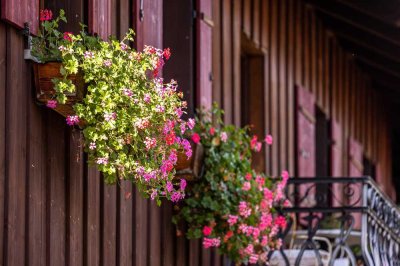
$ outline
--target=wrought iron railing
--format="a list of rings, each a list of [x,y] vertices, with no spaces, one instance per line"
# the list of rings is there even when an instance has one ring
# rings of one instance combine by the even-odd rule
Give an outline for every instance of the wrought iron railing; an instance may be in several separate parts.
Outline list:
[[[281,232],[281,236],[284,241],[280,250],[270,253],[270,265],[317,265],[321,266],[352,265],[385,266],[400,265],[400,209],[380,190],[375,182],[369,177],[352,178],[348,177],[338,178],[326,177],[328,178],[293,178],[288,181],[287,196],[294,206],[282,210],[291,217],[285,232]]]

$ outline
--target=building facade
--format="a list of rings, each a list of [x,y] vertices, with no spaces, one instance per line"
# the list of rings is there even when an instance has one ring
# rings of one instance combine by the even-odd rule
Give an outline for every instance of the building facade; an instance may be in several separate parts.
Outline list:
[[[293,177],[359,177],[365,175],[373,177],[381,189],[395,202],[400,185],[393,177],[399,174],[394,161],[400,154],[399,143],[394,139],[399,128],[396,113],[399,95],[396,89],[400,75],[398,57],[400,42],[393,37],[390,23],[379,21],[372,27],[357,24],[357,19],[377,19],[339,0],[322,4],[317,1],[273,0],[64,0],[2,0],[0,30],[0,265],[224,265],[228,262],[215,252],[202,249],[200,241],[186,241],[181,235],[184,225],[178,229],[170,222],[175,208],[167,201],[160,207],[141,197],[130,183],[121,182],[119,186],[106,186],[97,170],[87,165],[81,142],[81,132],[66,127],[63,117],[36,104],[33,96],[32,65],[23,59],[27,40],[21,32],[24,23],[29,21],[32,33],[37,32],[40,7],[55,11],[63,7],[69,22],[63,30],[74,32],[79,31],[79,22],[87,23],[89,31],[105,37],[110,34],[120,37],[131,27],[136,33],[135,47],[141,50],[145,44],[171,48],[173,55],[163,71],[164,78],[177,80],[193,115],[196,106],[210,106],[215,100],[225,111],[224,122],[240,125],[252,124],[254,134],[272,133],[276,144],[255,162],[258,167],[275,176],[286,168]],[[374,30],[382,24],[382,32]]]

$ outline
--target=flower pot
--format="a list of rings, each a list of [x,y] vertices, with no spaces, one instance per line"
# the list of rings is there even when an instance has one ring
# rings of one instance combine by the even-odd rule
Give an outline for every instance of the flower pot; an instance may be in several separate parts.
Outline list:
[[[63,64],[59,62],[49,62],[44,64],[38,63],[34,63],[34,73],[36,92],[36,100],[41,104],[46,104],[50,100],[55,99],[55,94],[54,85],[52,81],[53,78],[57,78],[61,79],[63,78],[60,72],[60,68]],[[78,74],[69,76],[68,79],[72,80],[72,81],[76,88],[76,92],[67,95],[67,100],[65,104],[59,104],[53,109],[65,117],[68,115],[72,115],[75,113],[73,109],[73,104],[82,101],[86,89],[84,80],[82,75],[79,72]]]
[[[196,144],[191,141],[192,152],[193,152],[192,156],[188,159],[185,153],[182,151],[178,153],[178,158],[176,166],[175,164],[176,176],[178,178],[183,178],[189,181],[192,181],[200,177],[203,169],[204,149],[200,143]]]

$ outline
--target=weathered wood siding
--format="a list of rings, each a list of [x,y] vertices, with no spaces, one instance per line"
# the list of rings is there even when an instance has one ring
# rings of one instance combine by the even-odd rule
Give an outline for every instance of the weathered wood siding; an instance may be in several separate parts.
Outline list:
[[[101,174],[94,168],[87,165],[81,142],[82,138],[81,133],[66,126],[65,119],[56,113],[37,105],[34,100],[31,64],[23,59],[24,38],[16,27],[1,21],[0,28],[0,265],[181,265],[220,265],[221,259],[214,253],[202,250],[200,241],[187,241],[182,235],[178,239],[175,226],[171,221],[174,205],[165,201],[160,209],[152,201],[143,199],[130,182],[122,182],[116,186],[108,186],[103,183]],[[78,22],[84,21],[100,12],[111,19],[103,27],[99,20],[91,20],[89,30],[105,35],[109,33],[120,37],[131,27],[136,28],[137,36],[135,46],[140,49],[146,44],[163,47],[163,1],[144,1],[144,17],[142,22],[139,18],[139,1],[130,0],[94,1],[73,0],[63,1],[48,0],[41,6],[55,10],[65,8],[70,23],[62,29],[77,32],[80,28]],[[98,7],[98,11],[88,12],[91,5]],[[192,84],[188,84],[186,89],[190,88],[192,95],[194,90]],[[96,6],[106,2],[108,6]],[[170,29],[171,34],[176,29]]]
[[[130,183],[123,182],[118,186],[105,186],[99,171],[86,165],[86,155],[82,152],[81,133],[66,126],[63,118],[54,112],[38,106],[34,101],[31,65],[23,59],[24,40],[19,29],[2,21],[0,25],[0,265],[222,265],[227,261],[215,253],[202,249],[200,241],[188,241],[181,237],[176,237],[176,228],[171,222],[174,206],[168,202],[158,208],[148,200],[143,200]],[[268,172],[275,174],[286,168],[295,176],[297,163],[295,118],[295,85],[300,85],[313,94],[320,109],[338,124],[337,140],[341,142],[335,152],[335,176],[348,175],[348,140],[352,138],[360,143],[367,158],[376,165],[378,182],[392,197],[390,120],[387,111],[387,101],[378,88],[372,87],[370,80],[355,64],[351,55],[346,53],[332,33],[316,18],[313,10],[299,0],[214,0],[212,4],[212,28],[213,98],[226,110],[225,121],[241,125],[242,103],[241,56],[244,42],[248,53],[254,53],[263,59],[263,77],[256,87],[263,90],[264,106],[258,111],[264,114],[251,120],[264,119],[263,130],[274,135],[275,145],[270,149],[266,149],[265,164]],[[184,38],[184,42],[171,42],[171,49],[185,55],[174,63],[179,75],[178,80],[186,94],[192,111],[196,96],[196,72],[194,59],[195,51],[193,28],[187,23],[183,32],[175,26],[167,30],[163,25],[163,0],[144,1],[144,20],[139,20],[140,1],[128,0],[111,0],[111,32],[119,37],[131,26],[137,31],[137,48],[149,43],[161,47],[163,43],[162,33]],[[42,7],[66,9],[73,31],[78,30],[77,21],[88,21],[88,0],[48,1]],[[195,2],[190,2],[181,20],[190,23]],[[179,9],[186,0],[174,0],[173,4]],[[173,70],[166,76],[175,77]]]

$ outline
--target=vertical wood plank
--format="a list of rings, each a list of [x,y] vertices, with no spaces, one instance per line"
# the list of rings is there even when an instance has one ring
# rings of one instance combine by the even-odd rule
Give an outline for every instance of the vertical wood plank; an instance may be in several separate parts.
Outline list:
[[[278,52],[278,23],[279,19],[278,12],[278,1],[270,1],[271,6],[269,15],[271,20],[270,23],[270,30],[271,34],[270,38],[269,71],[269,76],[270,82],[269,86],[271,90],[270,106],[271,118],[271,132],[274,137],[279,137],[279,123],[278,125],[279,117],[279,105],[278,107],[279,99],[278,93],[279,85],[279,73],[277,70],[278,60],[277,56]],[[274,145],[270,147],[272,154],[271,158],[272,162],[272,169],[271,175],[277,175],[279,171],[280,162],[279,151],[279,145]]]
[[[162,247],[161,251],[162,257],[162,266],[173,266],[175,262],[175,250],[176,246],[175,227],[171,222],[173,209],[172,208],[172,202],[163,202],[161,207],[162,215],[162,229],[161,227],[162,233],[162,243],[161,241]]]
[[[200,248],[201,250],[200,240],[196,240],[198,239],[194,240],[190,240],[189,243],[189,261],[188,265],[191,266],[199,266],[200,264],[200,259],[199,261],[200,255]]]
[[[184,233],[186,229],[182,222],[177,227],[175,232],[177,237],[176,242],[175,257],[177,266],[184,266],[188,265],[189,249],[189,240],[188,242],[183,234]]]
[[[322,31],[323,37],[322,36],[323,46],[323,63],[324,69],[323,76],[323,85],[325,93],[324,97],[324,101],[325,111],[328,115],[328,117],[332,117],[332,89],[331,82],[332,82],[330,74],[332,70],[331,69],[333,62],[331,64],[332,57],[330,57],[330,34],[323,28],[323,24],[321,24]]]
[[[223,108],[225,111],[224,119],[226,123],[231,124],[233,121],[233,116],[232,93],[232,43],[231,39],[232,37],[231,32],[232,28],[231,19],[231,10],[232,6],[230,0],[223,0],[222,5],[222,45],[223,49],[222,58],[222,72],[223,78],[222,82],[223,88]]]
[[[49,159],[48,171],[49,193],[48,203],[49,218],[48,223],[49,244],[48,248],[49,254],[49,261],[50,265],[61,265],[65,264],[66,258],[66,205],[66,193],[65,188],[66,180],[65,171],[66,167],[65,130],[65,120],[58,114],[54,112],[49,112],[49,119],[47,129],[48,152],[47,156]]]
[[[146,243],[149,241],[148,236],[148,218],[147,220],[148,201],[141,196],[141,195],[136,188],[135,193],[135,203],[134,210],[135,212],[134,221],[136,225],[134,234],[135,242],[135,246],[134,244],[135,251],[134,255],[135,259],[135,265],[148,265],[147,251],[147,247]]]
[[[221,62],[222,58],[222,32],[221,9],[221,0],[215,0],[211,3],[213,3],[212,10],[214,25],[213,29],[212,50],[212,62],[213,84],[213,102],[217,102],[221,108],[222,106],[222,85],[221,87],[222,79],[222,74],[221,72],[222,66]]]
[[[88,0],[88,27],[90,32],[97,34],[104,39],[107,39],[112,33],[112,27],[111,23],[112,13],[112,2],[105,0]]]
[[[43,113],[33,101],[33,99],[28,99],[28,129],[30,133],[28,151],[28,180],[28,204],[29,208],[27,209],[28,221],[27,227],[28,233],[28,240],[27,249],[28,247],[27,259],[30,265],[42,265],[46,264],[46,197],[47,190],[46,187],[46,167],[47,163],[46,156],[46,131],[44,126],[45,124]]]
[[[339,108],[339,75],[340,71],[339,70],[340,64],[337,46],[334,38],[332,36],[330,42],[330,46],[332,65],[331,77],[332,83],[331,81],[332,99],[332,114],[335,119],[339,122],[340,121]]]
[[[87,179],[86,183],[87,197],[87,208],[86,219],[87,223],[86,228],[85,250],[86,260],[86,265],[100,265],[100,247],[101,241],[100,234],[100,182],[102,182],[99,171],[93,167],[87,167]]]
[[[279,150],[280,162],[278,172],[287,169],[287,144],[288,136],[287,132],[288,122],[286,114],[288,110],[287,103],[287,84],[286,80],[287,74],[287,46],[288,46],[286,33],[287,27],[287,21],[286,17],[287,13],[287,1],[283,0],[279,2],[278,8],[279,16],[279,20],[278,24],[279,26],[278,47],[279,55],[278,53],[279,81],[278,95],[279,101],[279,113],[278,117],[279,131],[279,136],[275,136],[275,139],[277,139],[277,147],[279,144]]]
[[[232,68],[233,78],[232,76],[233,84],[233,113],[234,121],[233,121],[236,126],[241,126],[241,64],[240,66],[241,58],[241,27],[240,29],[241,23],[240,19],[241,17],[241,1],[232,1],[233,8],[232,25],[232,42],[233,48],[232,46],[233,60]]]
[[[294,74],[295,84],[304,86],[303,74],[302,76],[303,70],[303,61],[304,63],[303,54],[303,39],[304,37],[302,24],[303,26],[302,19],[302,4],[300,1],[296,1],[295,4],[295,17],[294,21],[295,25],[294,31],[295,29],[295,69]]]
[[[270,61],[270,57],[268,49],[270,44],[270,24],[269,11],[271,4],[269,0],[264,0],[266,1],[262,1],[262,7],[263,17],[262,15],[263,23],[262,21],[263,27],[262,38],[264,43],[262,49],[264,56],[263,69],[264,67],[264,107],[263,109],[265,114],[264,118],[265,118],[264,126],[265,124],[265,130],[268,135],[272,133],[271,125],[272,121],[271,117],[272,117],[270,110],[271,110],[271,98],[270,77],[269,79],[270,71],[269,63]],[[266,167],[265,171],[269,174],[272,174],[272,160],[271,162],[272,154],[271,150],[269,147],[265,149]]]
[[[4,258],[3,254],[5,242],[4,234],[5,226],[4,228],[5,207],[6,201],[5,197],[5,193],[6,185],[5,187],[6,171],[6,157],[7,159],[6,150],[6,100],[7,70],[6,66],[7,60],[7,39],[6,26],[2,23],[0,23],[0,149],[1,147],[0,154],[0,218],[0,265],[4,265]]]
[[[102,233],[102,262],[106,265],[117,265],[116,255],[117,253],[116,246],[117,212],[117,193],[116,195],[117,190],[115,185],[108,185],[102,182],[103,189],[102,202],[103,209],[102,226],[103,224]]]
[[[319,81],[321,77],[317,71],[318,62],[317,31],[317,25],[314,11],[313,9],[309,9],[310,37],[310,65],[311,63],[310,70],[310,75],[311,85],[310,89],[314,94],[316,97],[316,104],[320,103],[320,96],[318,93],[318,88],[317,88]]]
[[[26,263],[25,258],[25,238],[26,234],[25,230],[26,214],[26,175],[27,119],[27,95],[25,89],[31,87],[30,80],[26,75],[27,68],[23,58],[23,39],[17,30],[11,27],[7,27],[7,67],[6,92],[6,125],[5,132],[6,146],[5,151],[7,155],[6,162],[6,177],[5,187],[6,191],[5,200],[6,204],[5,234],[4,238],[6,245],[4,249],[5,253],[4,265],[23,265]]]
[[[260,43],[260,11],[261,13],[260,6],[260,0],[252,0],[252,19],[251,36],[254,43],[256,47],[259,47]],[[238,2],[240,1],[235,1]]]
[[[119,253],[118,251],[120,265],[133,265],[133,207],[133,200],[132,196],[133,188],[131,181],[122,181],[119,195],[120,199],[119,226],[119,233],[118,237],[119,241]]]
[[[151,201],[149,205],[149,210],[150,214],[149,221],[149,245],[148,249],[149,253],[149,265],[160,266],[162,261],[161,254],[161,225],[160,223],[161,219],[161,215],[159,207],[158,207],[154,201]]]
[[[286,88],[287,92],[287,119],[288,123],[287,136],[287,149],[288,167],[287,169],[292,176],[295,170],[295,137],[294,122],[295,124],[294,115],[294,93],[295,77],[296,65],[295,52],[296,48],[295,39],[296,35],[295,29],[296,29],[294,17],[295,17],[295,4],[294,0],[290,0],[287,2],[288,6],[287,17],[288,21],[287,26],[287,41],[288,45],[287,66],[286,70],[287,72],[287,84]]]
[[[198,11],[204,15],[197,17],[196,25],[197,29],[196,68],[196,78],[197,100],[197,106],[205,107],[206,108],[211,109],[212,105],[212,76],[211,78],[212,70],[212,28],[204,19],[212,17],[212,2],[209,0],[202,0],[197,3]]]
[[[301,23],[303,30],[304,37],[302,41],[303,57],[303,83],[306,89],[310,90],[311,88],[311,55],[310,55],[312,51],[311,48],[311,34],[310,29],[311,31],[310,21],[309,6],[307,6],[303,5],[302,11],[302,15],[303,19]]]
[[[318,105],[323,108],[321,108],[326,114],[326,109],[328,109],[328,105],[324,102],[327,91],[326,87],[324,85],[325,79],[324,72],[325,74],[324,55],[324,37],[322,25],[322,22],[314,18],[315,24],[316,22],[316,27],[314,28],[316,31],[316,48],[317,52],[316,69],[316,74],[318,78],[316,82],[317,98]]]
[[[71,265],[83,265],[83,227],[84,229],[83,220],[84,198],[84,166],[83,141],[81,132],[77,130],[68,131],[69,139],[69,169],[68,196],[69,216],[67,217],[68,233],[67,237],[68,239],[68,263]]]
[[[268,35],[269,37],[269,30],[268,32],[269,26],[269,16],[268,18],[269,12],[269,1],[267,0],[262,0],[261,3],[261,25],[260,29],[261,41],[261,46],[262,50],[268,50],[269,48],[269,40]]]
[[[252,25],[251,14],[252,13],[251,4],[252,0],[241,0],[242,3],[242,25],[243,33],[247,36],[245,37],[250,38],[251,36],[251,23]],[[236,0],[239,1],[241,1],[240,0]]]

